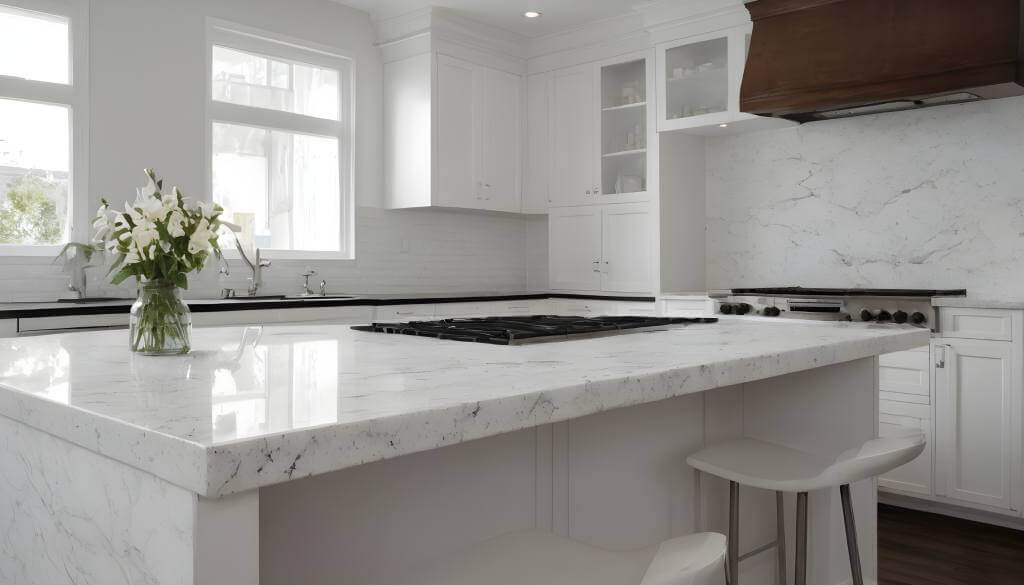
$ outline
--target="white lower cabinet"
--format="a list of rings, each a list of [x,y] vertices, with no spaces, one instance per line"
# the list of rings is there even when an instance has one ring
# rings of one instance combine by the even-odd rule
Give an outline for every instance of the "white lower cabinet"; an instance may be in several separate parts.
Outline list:
[[[936,494],[954,500],[1005,510],[1019,510],[1019,498],[1013,492],[1020,489],[1021,437],[1020,423],[1021,389],[1019,376],[1014,373],[1020,358],[1014,354],[1015,345],[1008,342],[970,339],[946,339],[934,346],[935,371],[936,459]]]
[[[551,209],[549,219],[549,282],[552,290],[568,290],[636,293],[651,292],[653,288],[653,263],[650,208],[646,203],[632,204],[613,204]]]

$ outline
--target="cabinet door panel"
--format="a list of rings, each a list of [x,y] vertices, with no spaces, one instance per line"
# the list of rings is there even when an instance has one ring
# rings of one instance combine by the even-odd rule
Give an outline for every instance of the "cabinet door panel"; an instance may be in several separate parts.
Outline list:
[[[601,208],[594,206],[553,209],[549,219],[549,270],[550,287],[555,290],[572,290],[595,291],[600,290],[601,280],[599,265],[601,253]]]
[[[648,292],[652,291],[651,217],[647,204],[617,204],[605,206],[603,214],[602,245],[602,290],[612,292]]]
[[[437,55],[437,124],[436,139],[437,157],[436,200],[440,205],[462,207],[479,207],[475,171],[476,165],[476,121],[477,115],[475,90],[477,85],[474,65],[445,55]]]
[[[942,367],[936,366],[936,407],[938,440],[936,458],[940,495],[969,502],[1007,509],[1012,509],[1013,463],[1017,418],[1013,414],[1016,402],[1012,385],[1013,354],[1011,343],[967,340],[944,340],[944,344],[935,347],[936,356]]]
[[[526,143],[525,178],[523,192],[523,211],[527,213],[546,213],[548,208],[550,137],[549,110],[549,73],[531,75],[527,81],[526,113],[527,133]]]
[[[594,70],[590,65],[557,72],[552,76],[551,139],[550,176],[551,184],[549,195],[552,205],[568,205],[584,203],[593,198],[592,190],[595,184],[593,153],[597,138],[594,126],[595,97],[594,92]]]
[[[479,190],[485,208],[499,211],[518,212],[521,207],[520,171],[522,120],[521,112],[522,80],[520,76],[489,68],[481,68],[481,81],[482,87],[480,108],[482,112],[480,141],[482,155]]]

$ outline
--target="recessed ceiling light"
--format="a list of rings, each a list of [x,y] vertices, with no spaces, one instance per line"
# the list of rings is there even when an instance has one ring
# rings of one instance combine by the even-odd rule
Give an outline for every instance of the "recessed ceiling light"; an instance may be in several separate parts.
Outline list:
[[[728,125],[727,123],[723,123],[719,125],[720,128],[724,128],[728,127]]]
[[[538,11],[530,10],[531,11],[527,11],[522,15],[526,18],[530,19],[534,19],[539,17],[542,16],[542,12]]]

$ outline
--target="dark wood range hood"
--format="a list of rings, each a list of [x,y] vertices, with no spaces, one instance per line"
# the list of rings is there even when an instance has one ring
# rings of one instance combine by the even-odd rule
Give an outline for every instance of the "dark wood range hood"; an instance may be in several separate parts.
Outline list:
[[[741,111],[785,118],[803,122],[1024,94],[1024,0],[756,0],[747,4],[753,21],[753,31],[741,91]]]

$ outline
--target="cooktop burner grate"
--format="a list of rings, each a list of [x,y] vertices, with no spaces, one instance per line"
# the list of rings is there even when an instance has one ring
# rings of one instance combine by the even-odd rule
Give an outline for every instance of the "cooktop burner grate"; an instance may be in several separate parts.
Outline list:
[[[592,317],[535,315],[536,316],[522,316],[473,318],[457,318],[432,321],[416,321],[401,323],[375,323],[371,325],[353,326],[354,330],[361,331],[431,337],[441,339],[502,345],[511,345],[543,341],[554,341],[585,336],[631,332],[641,329],[691,323],[716,323],[716,318],[682,318],[627,316],[614,316]]]

